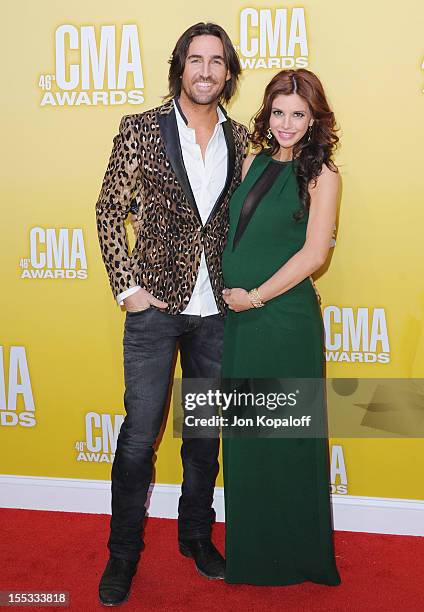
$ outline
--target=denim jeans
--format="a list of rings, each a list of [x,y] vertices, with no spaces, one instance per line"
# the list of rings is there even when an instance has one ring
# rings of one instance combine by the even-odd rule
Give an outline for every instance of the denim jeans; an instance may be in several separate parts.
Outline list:
[[[220,314],[204,317],[189,315],[171,315],[154,307],[137,313],[127,313],[124,332],[125,418],[120,431],[112,472],[112,507],[111,530],[108,546],[112,556],[137,561],[143,548],[142,532],[146,501],[153,469],[154,446],[163,423],[172,377],[176,350],[179,346],[183,378],[214,378],[220,376],[223,337],[224,319]],[[183,471],[182,491],[178,509],[178,539],[209,538],[216,513],[212,508],[214,485],[219,468],[218,461],[219,438],[197,438],[187,439],[183,437],[181,452]]]

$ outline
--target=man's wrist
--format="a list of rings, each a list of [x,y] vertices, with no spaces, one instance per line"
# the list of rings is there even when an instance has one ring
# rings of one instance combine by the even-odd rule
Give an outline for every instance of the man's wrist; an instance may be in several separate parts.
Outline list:
[[[116,296],[116,300],[119,306],[121,306],[124,304],[124,300],[135,293],[142,288],[138,285],[135,285],[122,292]]]

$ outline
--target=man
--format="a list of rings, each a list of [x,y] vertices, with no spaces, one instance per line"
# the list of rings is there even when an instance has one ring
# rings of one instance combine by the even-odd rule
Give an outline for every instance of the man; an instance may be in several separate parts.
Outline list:
[[[228,118],[219,101],[228,102],[235,93],[241,68],[231,41],[223,29],[215,24],[199,23],[189,28],[178,40],[170,61],[168,102],[153,110],[122,118],[96,208],[99,239],[103,258],[116,299],[127,311],[124,335],[125,419],[120,432],[112,472],[112,516],[109,543],[110,557],[99,586],[100,601],[106,605],[117,605],[127,598],[143,545],[141,537],[147,494],[151,479],[154,445],[161,427],[172,375],[175,351],[179,347],[183,378],[219,377],[225,307],[220,259],[226,240],[229,198],[241,179],[241,168],[247,143],[247,128]],[[217,458],[219,443],[217,438],[188,439],[183,437],[181,452],[184,474],[178,512],[178,537],[181,554],[193,558],[199,573],[214,580],[224,577],[225,561],[211,542],[211,529],[215,516],[212,506],[214,486],[219,467]],[[129,254],[124,223],[134,200],[139,203],[137,218],[139,230],[133,252]]]

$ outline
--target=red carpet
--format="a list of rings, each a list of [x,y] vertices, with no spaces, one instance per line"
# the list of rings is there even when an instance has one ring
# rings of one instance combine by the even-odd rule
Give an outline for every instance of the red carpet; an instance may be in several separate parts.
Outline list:
[[[424,608],[424,538],[341,532],[336,533],[336,553],[343,584],[338,587],[326,587],[308,583],[286,587],[261,587],[228,585],[220,581],[209,581],[196,574],[192,561],[181,556],[177,550],[175,521],[162,519],[149,519],[146,528],[146,547],[133,586],[130,600],[118,609],[129,611],[209,612],[218,610],[236,612],[286,611],[291,612],[318,612],[341,611],[345,612],[380,611],[422,612]],[[43,608],[45,609],[85,611],[106,610],[97,602],[97,585],[107,559],[106,543],[109,517],[102,515],[95,515],[0,509],[0,590],[67,590],[70,594],[71,608]],[[213,539],[223,551],[224,525],[216,524]],[[43,609],[33,607],[14,607],[10,610]]]

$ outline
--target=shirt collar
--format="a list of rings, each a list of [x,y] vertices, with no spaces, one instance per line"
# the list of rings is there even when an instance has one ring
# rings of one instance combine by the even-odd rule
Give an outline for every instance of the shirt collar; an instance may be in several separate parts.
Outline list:
[[[179,117],[184,123],[188,128],[188,121],[182,110],[178,97],[173,98],[174,106],[176,112],[177,118]],[[217,110],[218,120],[218,125],[227,121],[227,116],[224,110],[218,104]]]

